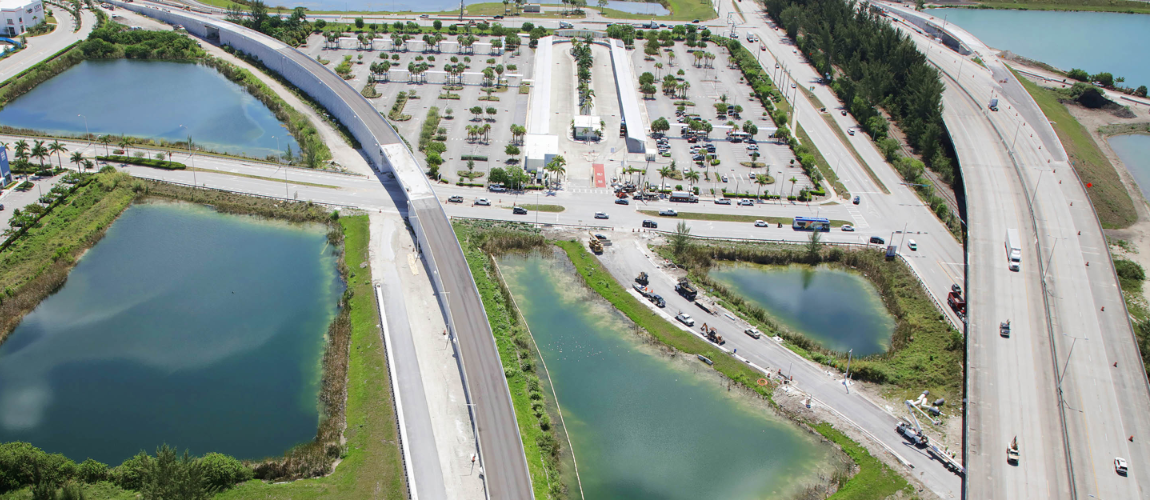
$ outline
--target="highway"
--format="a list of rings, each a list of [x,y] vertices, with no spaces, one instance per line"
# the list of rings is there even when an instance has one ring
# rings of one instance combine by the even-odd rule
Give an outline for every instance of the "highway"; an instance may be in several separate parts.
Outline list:
[[[951,25],[945,27],[985,62],[986,70],[916,33],[914,37],[932,61],[954,78],[981,115],[981,126],[998,136],[978,147],[999,149],[1003,170],[1012,170],[1018,180],[1011,195],[1022,208],[1033,207],[1012,222],[1030,230],[1032,238],[1024,246],[1024,278],[1028,297],[1026,314],[1035,320],[1034,336],[1048,336],[1030,348],[1033,358],[1051,360],[1031,372],[1017,369],[1025,388],[1040,387],[1040,400],[1053,399],[1055,411],[1034,408],[1043,430],[1039,437],[1053,453],[1063,452],[1055,463],[1048,459],[1035,464],[1021,463],[1017,472],[994,456],[993,446],[1003,447],[1014,430],[1005,427],[1014,424],[1030,430],[1032,423],[1004,421],[997,414],[971,413],[967,433],[988,442],[993,435],[1000,443],[985,442],[985,449],[975,449],[975,438],[971,438],[969,487],[971,497],[1009,496],[1023,498],[1149,498],[1150,492],[1141,484],[1148,480],[1150,449],[1139,441],[1150,432],[1150,394],[1113,269],[1106,241],[1088,198],[1052,128],[1029,95],[992,51],[964,30]],[[1019,401],[986,389],[990,385],[1013,374],[1007,362],[990,360],[984,379],[972,377],[971,398],[983,399],[986,405],[1018,406]],[[971,332],[996,329],[999,319],[979,315],[971,305]],[[971,247],[971,255],[1001,255],[1002,247],[991,234],[989,241]],[[996,287],[986,291],[986,299],[998,305],[1013,291]],[[1045,495],[1026,484],[1032,476],[1049,479],[1050,491]],[[1126,477],[1115,473],[1113,459],[1127,458],[1130,469]],[[981,109],[992,97],[1001,99],[998,113]],[[968,194],[991,186],[968,183]],[[901,8],[902,15],[920,16]],[[1004,312],[1020,314],[1018,306]]]

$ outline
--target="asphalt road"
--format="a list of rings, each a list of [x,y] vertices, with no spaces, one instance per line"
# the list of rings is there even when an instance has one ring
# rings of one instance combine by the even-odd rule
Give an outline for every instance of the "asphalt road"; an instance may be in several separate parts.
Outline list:
[[[86,9],[81,9],[81,27],[79,31],[73,31],[75,27],[75,21],[71,14],[56,7],[58,26],[50,34],[27,38],[28,46],[19,52],[0,60],[0,83],[58,52],[73,43],[85,39],[94,27],[96,22],[96,17],[92,12]]]
[[[1046,430],[1039,439],[1047,443],[1062,441],[1070,459],[1062,458],[1062,470],[1051,465],[1042,468],[1061,475],[1052,477],[1051,496],[1043,496],[1028,488],[1015,487],[1019,497],[1148,498],[1150,494],[1142,485],[1150,471],[1150,449],[1139,440],[1149,433],[1150,393],[1113,271],[1105,239],[1083,187],[1066,161],[1066,155],[1037,106],[989,49],[960,28],[948,27],[986,62],[988,71],[977,67],[960,57],[937,46],[926,52],[933,63],[958,79],[963,91],[979,104],[999,97],[999,112],[980,111],[985,128],[994,130],[1002,139],[979,145],[1013,153],[1020,167],[1016,173],[1022,188],[1013,190],[1016,203],[1032,198],[1033,213],[1017,220],[1020,225],[1033,227],[1036,239],[1025,242],[1024,254],[1034,257],[1026,265],[1046,275],[1026,274],[1029,289],[1039,290],[1028,302],[1033,309],[1042,299],[1041,287],[1046,286],[1046,315],[1051,324],[1047,333],[1053,364],[1034,372],[1047,372],[1049,376],[1021,372],[1023,377],[1037,377],[1034,383],[1056,399],[1061,395],[1056,412],[1037,411]],[[985,490],[993,497],[1019,481],[1004,463],[987,460],[990,468],[983,473],[998,488]],[[1115,457],[1127,458],[1130,468],[1128,476],[1116,474],[1112,465]],[[998,424],[990,417],[967,421],[973,429],[990,428]],[[989,299],[997,304],[1010,291],[991,289]],[[972,248],[972,254],[995,252],[989,244]],[[992,378],[1003,378],[1005,369],[999,363]],[[967,184],[969,193],[989,186]],[[1000,399],[996,404],[1017,405],[1018,401]],[[972,328],[986,328],[989,318],[981,324],[972,323]],[[971,475],[971,489],[979,487],[974,478],[985,477]],[[924,37],[915,36],[920,45],[930,44]]]

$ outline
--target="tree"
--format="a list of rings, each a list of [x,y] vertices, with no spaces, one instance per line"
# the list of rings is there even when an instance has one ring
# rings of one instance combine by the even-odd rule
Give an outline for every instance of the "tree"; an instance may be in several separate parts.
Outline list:
[[[646,98],[653,98],[655,93],[659,90],[652,84],[644,84],[640,86],[640,91],[644,96]]]
[[[76,166],[79,171],[81,165],[84,160],[82,153],[77,151],[72,154],[70,158],[70,162],[76,165]]]
[[[676,231],[668,236],[672,251],[677,256],[681,255],[690,247],[690,229],[686,222],[680,220],[676,227]]]
[[[1107,72],[1102,72],[1092,76],[1092,79],[1097,82],[1104,87],[1109,88],[1113,87],[1114,83],[1114,78],[1112,74]]]
[[[792,176],[789,180],[792,184],[792,188],[790,193],[793,197],[793,191],[796,184],[798,180],[797,178]]]
[[[505,152],[508,156],[513,157],[520,155],[520,149],[516,145],[512,144],[508,144],[505,148]],[[514,158],[511,159],[514,160]]]
[[[549,180],[549,185],[553,182],[557,182],[564,176],[566,171],[565,168],[566,162],[564,157],[560,155],[556,155],[544,168],[544,170],[550,173]]]
[[[757,134],[758,130],[758,126],[751,121],[752,120],[748,120],[743,124],[742,129],[743,131],[748,134],[752,137]]]
[[[812,263],[817,263],[820,259],[820,251],[822,246],[821,239],[821,233],[818,229],[811,232],[806,248],[808,260]]]
[[[1082,81],[1084,82],[1089,80],[1090,76],[1085,70],[1075,68],[1070,70],[1067,74],[1067,76],[1075,80]]]
[[[651,124],[651,128],[653,132],[660,133],[668,131],[670,127],[668,120],[664,117],[660,117]]]
[[[488,116],[488,117],[493,119],[494,117],[497,113],[497,109],[494,107],[488,107],[484,110]]]
[[[692,186],[698,182],[700,178],[699,172],[692,170],[683,176],[685,179],[691,182]]]
[[[94,168],[94,163],[93,161],[89,159],[85,159],[84,161],[83,159],[83,166],[84,170],[89,170],[93,168]]]
[[[760,197],[762,187],[767,185],[770,183],[769,172],[761,174],[755,176],[755,182],[757,186],[757,191],[756,198]]]
[[[357,29],[361,29],[363,28],[365,23],[363,18],[362,17],[359,17],[355,18],[354,23]]]
[[[468,110],[476,117],[472,121],[478,121],[483,113],[483,108],[480,106],[474,106]]]
[[[43,141],[34,140],[34,144],[31,149],[30,156],[39,160],[41,169],[44,169],[44,158],[50,157],[50,153],[47,147],[45,147]]]
[[[653,37],[646,42],[644,51],[646,55],[655,56],[659,54],[661,46],[658,40]]]
[[[665,166],[660,168],[658,172],[660,174],[661,178],[660,190],[665,189],[665,178],[673,176],[675,171],[671,166]]]
[[[441,31],[442,27],[442,21],[438,20],[434,20],[436,21],[433,21],[433,27],[436,32],[437,32]]]
[[[1147,97],[1148,90],[1146,85],[1140,85],[1135,92],[1135,96],[1140,97]]]
[[[656,80],[654,75],[649,72],[645,72],[640,75],[639,79],[639,83],[642,85],[649,84],[653,84]]]
[[[106,151],[106,155],[110,154],[108,149],[109,143],[113,142],[113,138],[109,135],[105,134],[98,137],[97,141],[101,143],[105,146]]]
[[[597,3],[601,10],[601,14],[603,13],[605,9],[608,4],[608,0],[598,0],[598,3]]]
[[[63,169],[62,158],[61,154],[68,151],[67,147],[61,143],[57,140],[55,140],[47,146],[49,154],[56,154],[58,158],[59,167]]]

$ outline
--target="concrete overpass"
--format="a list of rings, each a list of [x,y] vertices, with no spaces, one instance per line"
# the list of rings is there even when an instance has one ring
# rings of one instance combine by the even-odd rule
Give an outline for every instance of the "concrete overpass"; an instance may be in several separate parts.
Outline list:
[[[112,0],[118,6],[169,23],[183,26],[189,33],[213,43],[230,46],[260,61],[318,102],[343,124],[361,144],[363,153],[377,174],[392,173],[404,190],[408,217],[427,267],[456,350],[478,444],[478,460],[483,471],[488,499],[533,498],[533,491],[516,419],[495,342],[479,294],[449,220],[413,154],[398,135],[369,102],[332,71],[295,49],[275,39],[241,26],[200,14],[141,3],[128,3]]]

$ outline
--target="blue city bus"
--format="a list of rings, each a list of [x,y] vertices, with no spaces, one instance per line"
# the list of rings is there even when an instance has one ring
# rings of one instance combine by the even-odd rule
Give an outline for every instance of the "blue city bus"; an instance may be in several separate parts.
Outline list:
[[[830,220],[823,218],[795,217],[792,226],[794,230],[808,230],[830,232]]]

